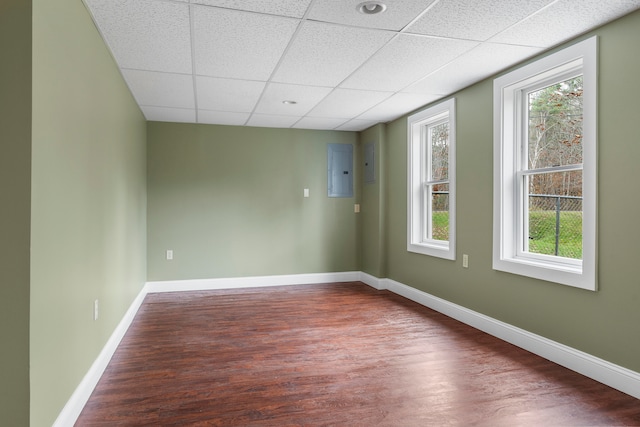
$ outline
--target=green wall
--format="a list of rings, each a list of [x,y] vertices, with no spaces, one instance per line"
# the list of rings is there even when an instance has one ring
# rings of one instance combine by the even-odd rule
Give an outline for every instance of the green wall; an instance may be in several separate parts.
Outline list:
[[[359,269],[359,249],[357,239],[357,218],[353,206],[358,196],[356,184],[355,198],[327,198],[327,143],[354,143],[354,156],[357,152],[357,133],[304,130],[219,126],[149,122],[148,127],[148,281],[198,279],[350,271]],[[169,249],[174,250],[174,260],[166,261],[164,252]],[[310,198],[303,198],[303,188],[310,188]]]
[[[600,37],[599,68],[599,252],[599,292],[591,292],[492,270],[492,181],[493,177],[492,78],[456,93],[457,108],[457,262],[406,252],[406,116],[387,125],[386,186],[388,218],[385,224],[388,235],[387,258],[388,277],[437,296],[636,371],[640,371],[640,341],[636,332],[640,321],[640,284],[636,268],[640,230],[637,221],[640,205],[636,180],[631,177],[640,157],[637,125],[640,109],[637,79],[640,74],[640,56],[635,54],[640,36],[640,11],[591,32]],[[469,255],[469,269],[462,268],[462,253]]]
[[[386,150],[385,143],[385,136],[386,126],[381,123],[360,133],[359,136],[361,153],[360,158],[364,160],[364,151],[366,144],[373,144],[374,150],[374,159],[375,181],[371,183],[364,183],[363,173],[360,177],[362,187],[360,224],[361,262],[361,271],[380,278],[386,276],[385,261],[385,237],[384,233],[385,213],[385,205],[384,182],[385,178],[384,167],[386,160],[384,156]]]
[[[0,424],[10,426],[27,426],[29,421],[29,272],[31,149],[31,3],[20,0],[1,0],[0,5],[0,124],[0,252]]]
[[[146,123],[81,1],[77,0],[33,0],[33,104],[32,143],[31,278],[30,352],[31,374],[31,426],[51,426],[143,286],[146,274]],[[97,298],[101,304],[98,321],[93,321],[93,303]]]

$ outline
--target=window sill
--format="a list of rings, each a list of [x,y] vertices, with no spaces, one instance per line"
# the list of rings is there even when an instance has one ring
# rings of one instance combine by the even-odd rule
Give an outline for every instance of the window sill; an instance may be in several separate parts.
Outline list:
[[[496,270],[541,280],[579,288],[594,291],[596,290],[596,282],[594,272],[586,271],[581,264],[570,264],[558,262],[547,262],[530,258],[516,257],[512,258],[494,258],[493,269]]]
[[[407,251],[420,254],[452,260],[455,260],[455,253],[449,242],[438,243],[434,241],[433,243],[409,243],[407,246]]]

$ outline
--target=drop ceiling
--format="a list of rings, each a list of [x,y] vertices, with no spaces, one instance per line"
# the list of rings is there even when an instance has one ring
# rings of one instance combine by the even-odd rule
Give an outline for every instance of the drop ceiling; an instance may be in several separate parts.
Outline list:
[[[147,120],[266,127],[359,131],[381,122],[387,122],[428,103],[437,100],[587,31],[640,8],[640,0],[386,0],[386,11],[376,15],[362,14],[355,9],[364,0],[84,0],[133,95]]]

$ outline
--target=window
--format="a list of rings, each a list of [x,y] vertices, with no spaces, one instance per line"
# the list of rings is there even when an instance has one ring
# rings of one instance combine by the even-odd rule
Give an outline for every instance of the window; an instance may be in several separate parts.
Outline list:
[[[413,115],[408,118],[408,234],[407,251],[455,260],[455,100],[451,99]]]
[[[494,226],[493,269],[596,291],[596,151],[597,39],[593,37],[498,78],[494,82]]]

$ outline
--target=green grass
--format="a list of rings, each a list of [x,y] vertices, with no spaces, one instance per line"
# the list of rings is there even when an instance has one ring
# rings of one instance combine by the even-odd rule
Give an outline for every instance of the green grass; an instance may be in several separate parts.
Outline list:
[[[555,211],[534,211],[529,213],[529,252],[541,254],[555,255],[555,239],[556,217]],[[558,250],[558,255],[561,256],[576,259],[582,259],[582,212],[560,212],[560,232]]]
[[[534,211],[529,213],[529,251],[536,254],[555,255],[556,239],[556,211]],[[567,258],[582,259],[582,212],[560,212],[560,237],[558,241],[558,255]],[[433,238],[437,240],[449,240],[449,212],[433,212]]]
[[[449,241],[449,213],[445,211],[443,212],[433,212],[432,217],[432,222],[433,230],[432,237],[437,240]]]
[[[529,228],[529,251],[533,253],[551,255],[555,255],[555,236],[556,218],[555,211],[534,211],[529,214],[530,227]],[[558,249],[558,255],[564,257],[576,259],[582,259],[582,212],[560,212],[560,233]],[[439,240],[449,240],[449,214],[446,212],[435,212],[432,214],[433,226],[433,238]]]

